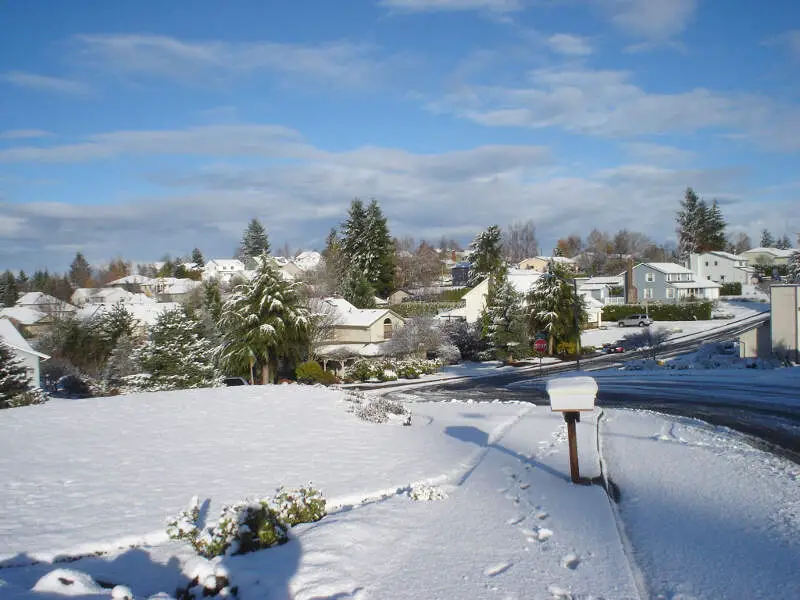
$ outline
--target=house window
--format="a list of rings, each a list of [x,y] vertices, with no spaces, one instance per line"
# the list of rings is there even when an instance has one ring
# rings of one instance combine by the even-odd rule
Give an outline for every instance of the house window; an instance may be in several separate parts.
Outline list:
[[[391,339],[393,332],[393,328],[391,318],[384,319],[384,339]]]
[[[723,282],[725,281],[725,275],[720,275],[720,281]]]
[[[646,274],[646,281],[649,282],[653,282],[655,281],[654,274],[655,273],[649,272],[647,273]]]
[[[653,288],[645,288],[644,291],[644,298],[647,299],[652,299],[653,297]]]
[[[714,266],[718,266],[718,261],[714,261]]]
[[[707,261],[705,261],[705,267],[708,267],[709,266],[709,262]]]
[[[666,298],[671,299],[675,298],[675,289],[671,287],[667,287],[669,288],[666,288]]]

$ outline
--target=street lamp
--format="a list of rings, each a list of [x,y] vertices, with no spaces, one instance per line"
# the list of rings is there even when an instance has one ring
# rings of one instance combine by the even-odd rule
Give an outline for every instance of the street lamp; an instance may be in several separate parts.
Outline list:
[[[551,272],[544,274],[544,277],[551,278],[555,278],[569,285],[571,283],[573,287],[574,295],[574,315],[577,339],[576,354],[576,370],[580,370],[581,338],[580,332],[581,328],[581,321],[580,316],[581,312],[580,305],[580,298],[578,295],[577,278],[574,278],[570,281],[551,271]]]

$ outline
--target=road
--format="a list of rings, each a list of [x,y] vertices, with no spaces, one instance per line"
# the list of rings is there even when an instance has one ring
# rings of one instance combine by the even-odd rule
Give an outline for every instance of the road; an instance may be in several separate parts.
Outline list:
[[[616,381],[602,380],[597,400],[599,406],[627,408],[642,408],[674,415],[698,418],[713,424],[726,426],[746,434],[753,445],[788,458],[800,464],[800,401],[793,407],[781,401],[787,393],[797,395],[797,391],[787,390],[785,386],[762,383],[756,390],[750,384],[733,380],[721,386],[717,382],[711,395],[707,384],[682,380],[679,387],[673,382],[655,380],[634,382],[627,379]],[[544,378],[556,373],[573,371],[576,365],[572,362],[543,367],[540,373],[537,367],[494,376],[459,380],[414,390],[414,394],[431,401],[445,401],[454,398],[489,401],[497,399],[534,402],[540,404],[548,404]],[[671,357],[694,350],[703,343],[732,339],[756,322],[768,320],[768,314],[750,317],[726,325],[724,329],[674,339],[658,351],[658,358]],[[650,351],[639,351],[618,355],[606,355],[587,358],[581,361],[582,370],[588,372],[620,365],[629,360],[648,356]],[[523,381],[531,383],[531,387],[519,388],[512,385]],[[758,402],[742,403],[741,398],[758,397]],[[401,388],[388,392],[388,396],[402,392]]]

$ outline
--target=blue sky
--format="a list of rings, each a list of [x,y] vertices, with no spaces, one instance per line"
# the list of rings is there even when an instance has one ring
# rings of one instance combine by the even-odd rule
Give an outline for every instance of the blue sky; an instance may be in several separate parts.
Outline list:
[[[274,246],[322,249],[327,231],[342,220],[352,197],[378,198],[394,235],[438,240],[443,234],[466,242],[487,226],[532,218],[545,251],[561,236],[625,228],[644,232],[660,243],[674,238],[674,214],[686,185],[721,202],[732,233],[746,231],[756,242],[762,227],[792,238],[800,231],[800,6],[794,2],[738,0],[310,0],[272,2],[50,0],[38,2],[4,2],[0,31],[0,268],[64,270],[77,250],[98,264],[118,255],[138,261],[186,254],[197,245],[207,257],[230,257],[249,218],[256,216],[266,225]]]

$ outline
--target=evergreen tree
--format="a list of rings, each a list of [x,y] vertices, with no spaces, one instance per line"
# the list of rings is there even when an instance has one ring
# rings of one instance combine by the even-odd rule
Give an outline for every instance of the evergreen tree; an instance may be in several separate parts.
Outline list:
[[[351,270],[347,275],[343,283],[342,290],[342,296],[357,308],[364,309],[375,308],[375,291],[363,273],[356,270]]]
[[[218,323],[221,317],[222,309],[221,293],[219,283],[216,279],[211,279],[203,283],[203,307],[215,324]]]
[[[331,294],[342,293],[344,279],[346,270],[344,260],[341,241],[338,236],[335,228],[332,227],[326,239],[326,246],[322,253],[325,264],[326,281],[323,282],[328,288],[327,292]]]
[[[11,399],[29,389],[29,382],[26,370],[21,360],[17,358],[10,347],[0,339],[0,408],[8,408]]]
[[[505,273],[502,273],[496,281],[492,291],[487,297],[486,307],[480,319],[482,330],[482,336],[486,341],[489,350],[497,359],[504,359],[512,355],[527,355],[529,351],[528,341],[527,326],[522,304],[523,296],[514,289]]]
[[[797,247],[793,252],[790,258],[787,271],[787,277],[789,282],[800,283],[800,234],[798,234]]]
[[[771,232],[767,229],[762,229],[762,235],[760,243],[760,247],[766,248],[770,248],[775,247],[776,242]]]
[[[701,233],[701,226],[705,210],[705,206],[691,187],[688,187],[685,192],[684,198],[681,203],[681,208],[677,214],[677,222],[678,226],[676,230],[678,237],[678,249],[680,257],[687,260],[689,255],[698,251],[698,243]]]
[[[150,384],[157,389],[184,389],[211,386],[218,375],[214,362],[215,347],[212,342],[206,339],[203,325],[199,320],[188,314],[185,308],[181,307],[161,313],[150,331],[150,338],[138,354],[142,369],[150,375]]]
[[[24,270],[20,270],[18,275],[16,279],[17,286],[20,293],[25,293],[29,291],[28,287],[29,279],[27,275]]]
[[[385,296],[391,290],[394,280],[394,247],[385,218],[376,200],[372,200],[366,209],[361,200],[357,198],[352,201],[348,217],[342,225],[341,249],[342,265],[347,272],[356,271],[362,273],[375,292]]]
[[[788,235],[784,234],[781,238],[777,240],[775,244],[775,248],[782,249],[791,249],[792,245]]]
[[[471,263],[470,267],[468,285],[473,287],[488,277],[493,278],[506,268],[503,256],[502,234],[498,225],[492,225],[485,231],[478,234],[470,245],[470,254],[467,260]]]
[[[260,370],[262,383],[272,383],[279,359],[298,360],[308,346],[309,314],[299,294],[298,284],[285,281],[264,256],[256,276],[251,280],[236,287],[230,298],[223,305],[221,320],[222,343],[218,349],[221,365],[231,374],[248,373],[252,382],[255,378],[254,372]]]
[[[80,288],[89,287],[91,282],[92,274],[91,267],[81,252],[77,252],[75,257],[72,262],[69,269],[69,281],[74,288]]]
[[[204,257],[202,253],[199,248],[194,248],[191,254],[191,262],[195,263],[197,267],[205,267],[205,262]]]
[[[713,200],[712,207],[708,208],[701,223],[701,238],[698,245],[698,252],[719,251],[724,250],[726,245],[726,240],[725,233],[726,223],[718,204],[717,200]]]
[[[138,350],[132,339],[129,335],[123,334],[119,338],[110,354],[103,373],[103,378],[108,386],[118,386],[125,382],[123,378],[140,373],[142,369],[139,359]]]
[[[270,253],[270,245],[267,233],[265,229],[258,219],[252,218],[244,232],[237,255],[238,259],[244,262],[249,259]]]
[[[108,310],[103,313],[96,321],[97,334],[100,340],[106,342],[105,356],[107,356],[116,345],[120,337],[125,336],[132,336],[137,321],[123,303],[120,302],[115,304]]]
[[[18,289],[16,280],[12,272],[7,269],[0,278],[0,302],[3,306],[10,307],[14,306],[18,298]]]
[[[569,274],[560,266],[551,262],[547,273],[537,280],[527,297],[529,330],[532,335],[542,331],[547,333],[549,345],[549,354],[553,353],[555,342],[559,340],[576,340],[579,332],[576,320],[576,310],[580,311],[577,322],[582,323],[586,318],[585,310],[582,299],[576,296],[573,285],[567,280]]]

